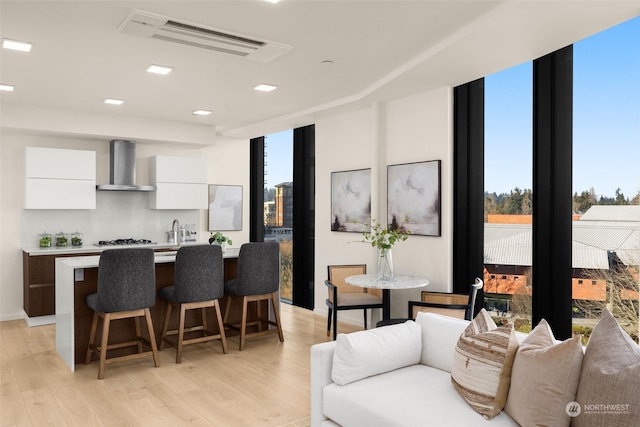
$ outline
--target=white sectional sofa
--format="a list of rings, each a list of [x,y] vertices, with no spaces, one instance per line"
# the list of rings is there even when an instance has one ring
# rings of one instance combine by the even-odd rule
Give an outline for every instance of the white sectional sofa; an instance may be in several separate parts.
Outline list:
[[[531,362],[517,353],[521,378],[510,378],[511,384],[517,383],[519,390],[510,390],[506,409],[489,419],[479,414],[461,395],[452,383],[452,370],[458,341],[470,322],[429,313],[420,313],[414,322],[347,334],[340,334],[337,341],[314,345],[311,349],[311,427],[344,426],[388,427],[435,426],[451,427],[496,426],[520,426],[508,413],[520,418],[522,425],[568,425],[573,419],[575,425],[625,425],[640,412],[640,376],[634,377],[640,373],[640,351],[635,343],[623,342],[626,347],[621,351],[630,352],[631,360],[627,359],[626,366],[610,368],[615,375],[613,388],[626,390],[623,395],[615,397],[616,403],[625,405],[622,417],[604,418],[604,422],[579,416],[581,424],[569,416],[565,401],[573,401],[576,395],[584,351],[578,338],[561,342],[551,338],[549,345],[562,344],[565,350],[533,352],[534,357]],[[544,374],[539,367],[554,366],[553,376],[557,387],[546,390]],[[583,403],[608,403],[608,398],[598,399],[596,390],[596,397],[583,394]],[[606,384],[608,380],[598,371],[591,384]],[[515,332],[520,350],[525,347],[522,343],[528,335]],[[604,361],[593,359],[594,369],[600,369]],[[516,364],[514,355],[513,371],[516,376]],[[555,398],[553,405],[544,399]],[[523,369],[530,363],[531,372]],[[541,388],[545,390],[541,394],[534,391]],[[513,408],[517,403],[525,408]],[[583,405],[584,409],[595,407]],[[539,414],[542,418],[535,421]]]
[[[486,420],[472,409],[451,384],[451,372],[454,350],[459,337],[470,322],[438,315],[421,313],[415,322],[407,322],[417,327],[410,331],[404,331],[375,339],[368,343],[361,341],[362,350],[371,355],[370,366],[360,366],[363,378],[341,386],[332,380],[336,341],[314,345],[311,350],[311,427],[341,426],[384,427],[430,426],[465,427],[480,425],[505,426],[519,426],[505,412],[490,420]],[[379,358],[392,359],[391,364],[395,369],[379,374],[380,370],[374,360]],[[419,346],[419,360],[407,358],[406,346]],[[398,328],[406,325],[395,325],[354,334],[369,334]],[[353,362],[359,364],[360,360],[354,358]]]

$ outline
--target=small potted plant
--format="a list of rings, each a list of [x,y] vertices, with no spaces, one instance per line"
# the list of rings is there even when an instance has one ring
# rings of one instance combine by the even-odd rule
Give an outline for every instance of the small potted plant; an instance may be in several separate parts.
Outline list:
[[[224,253],[225,246],[225,242],[231,245],[233,244],[232,240],[222,234],[223,233],[218,232],[214,232],[216,233],[211,233],[209,240],[210,245],[211,244],[216,244],[221,246]]]

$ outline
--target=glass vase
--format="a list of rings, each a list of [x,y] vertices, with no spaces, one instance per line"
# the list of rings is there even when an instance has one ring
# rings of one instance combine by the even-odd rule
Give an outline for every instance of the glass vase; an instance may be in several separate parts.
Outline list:
[[[379,253],[377,271],[377,276],[378,280],[392,280],[394,276],[393,267],[392,254],[391,249],[379,249]]]

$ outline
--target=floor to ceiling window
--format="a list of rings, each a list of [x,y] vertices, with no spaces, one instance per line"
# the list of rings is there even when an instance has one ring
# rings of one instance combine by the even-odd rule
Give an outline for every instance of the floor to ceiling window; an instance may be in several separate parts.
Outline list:
[[[637,341],[639,312],[638,266],[640,262],[640,152],[640,42],[640,18],[636,18],[574,44],[573,147],[573,265],[572,284],[573,306],[573,330],[588,336],[600,317],[603,308],[607,307],[626,331]]]
[[[291,302],[293,297],[292,287],[293,283],[293,130],[289,130],[265,136],[264,143],[264,241],[276,241],[280,243],[281,263],[281,299],[286,302]]]
[[[601,33],[535,60],[532,66],[524,64],[457,88],[456,94],[478,89],[482,95],[456,98],[456,145],[459,152],[470,152],[478,145],[485,151],[483,156],[455,158],[459,171],[481,165],[485,186],[481,189],[471,180],[455,187],[469,198],[484,191],[484,244],[482,255],[485,268],[485,303],[496,318],[514,320],[524,331],[529,309],[532,325],[542,318],[551,319],[562,337],[581,332],[587,340],[604,307],[608,308],[631,337],[638,341],[640,238],[640,82],[637,77],[640,73],[640,17]],[[479,213],[458,202],[456,225],[466,226],[465,235],[472,236],[479,225],[464,218]],[[463,268],[477,257],[479,252],[455,250],[454,264]],[[485,129],[474,124],[473,118],[480,118]],[[523,295],[534,295],[530,302]],[[534,195],[529,188],[538,189]]]
[[[533,289],[531,267],[531,232],[533,199],[532,186],[532,63],[528,62],[486,77],[484,81],[484,166],[484,284],[485,306],[496,322],[514,321],[516,328],[526,331],[530,330],[532,311],[531,298]]]
[[[282,267],[281,286],[282,299],[297,306],[309,309],[314,309],[314,279],[315,235],[314,231],[315,215],[315,125],[309,125],[285,132],[250,139],[250,219],[249,236],[251,241],[276,240],[280,242]]]

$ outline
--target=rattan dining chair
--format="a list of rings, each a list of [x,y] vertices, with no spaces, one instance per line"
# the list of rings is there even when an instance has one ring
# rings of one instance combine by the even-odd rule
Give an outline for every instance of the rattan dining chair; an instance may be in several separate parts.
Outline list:
[[[90,364],[93,353],[99,355],[98,379],[103,379],[106,365],[114,362],[152,356],[156,367],[160,366],[155,334],[149,309],[155,305],[155,272],[154,251],[149,248],[122,248],[103,251],[99,258],[97,292],[87,296],[85,302],[94,312],[89,341],[86,353],[85,364]],[[135,340],[109,344],[108,340],[111,320],[133,318],[135,323],[136,336]],[[137,347],[137,353],[114,357],[107,359],[107,351],[127,347]],[[99,318],[103,321],[102,334],[99,347],[95,343],[97,328]],[[140,317],[145,317],[149,338],[141,337]],[[151,351],[143,351],[143,343],[151,347]]]
[[[327,332],[327,336],[330,336],[333,323],[333,339],[335,340],[337,336],[337,315],[338,311],[347,310],[363,310],[364,316],[364,328],[367,329],[367,310],[372,309],[383,308],[382,290],[374,290],[348,285],[345,280],[347,276],[366,274],[366,265],[328,265],[328,279],[324,282],[328,289],[328,297],[325,302],[328,307]]]
[[[419,311],[435,313],[457,318],[469,320],[473,319],[473,313],[478,292],[483,286],[483,282],[480,278],[476,278],[473,284],[470,285],[470,290],[468,294],[462,294],[421,291],[421,301],[408,301],[408,312],[410,319],[414,319]]]
[[[158,292],[158,296],[167,302],[167,306],[159,349],[164,350],[165,342],[176,347],[176,363],[181,363],[183,346],[215,340],[221,340],[223,353],[227,354],[227,343],[224,329],[219,301],[224,294],[223,260],[221,246],[217,245],[196,245],[182,247],[177,251],[175,263],[174,278],[174,285],[163,287]],[[201,324],[185,328],[185,320],[187,311],[200,309]],[[206,311],[208,307],[213,307],[218,324],[219,332],[214,332],[208,328]],[[180,309],[177,329],[169,330],[171,314],[173,306]],[[193,337],[193,332],[199,336]],[[170,337],[176,335],[176,340]],[[185,333],[191,337],[186,338]]]

